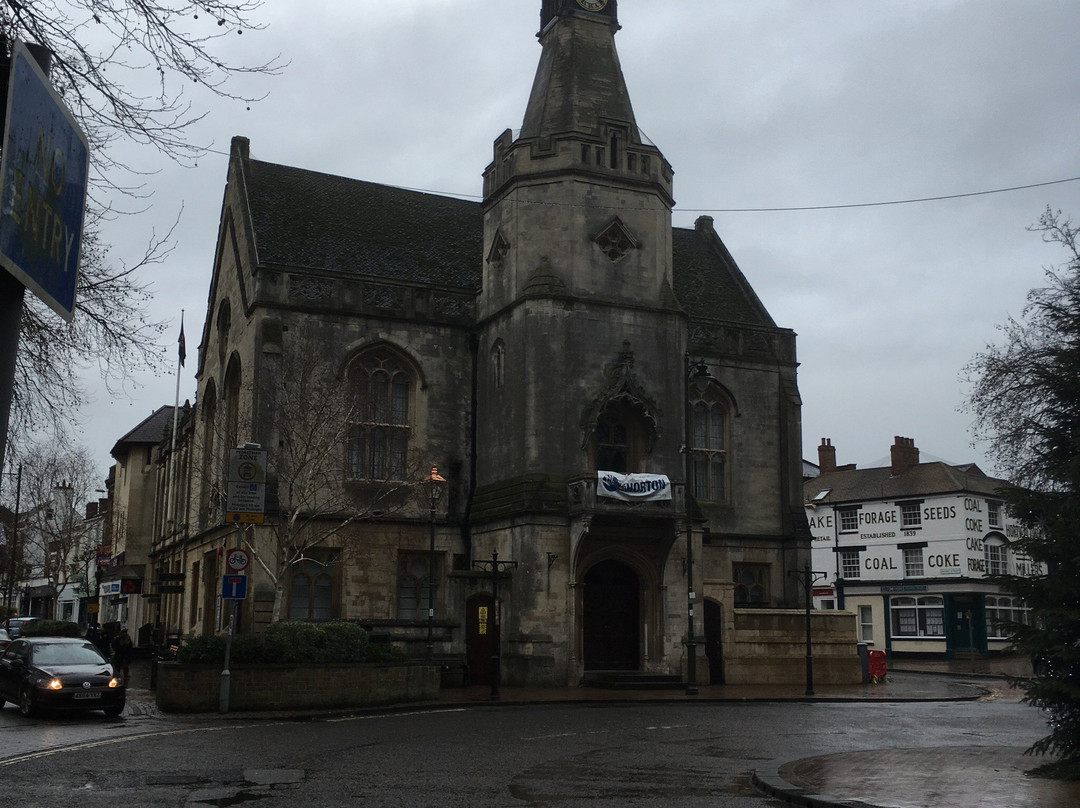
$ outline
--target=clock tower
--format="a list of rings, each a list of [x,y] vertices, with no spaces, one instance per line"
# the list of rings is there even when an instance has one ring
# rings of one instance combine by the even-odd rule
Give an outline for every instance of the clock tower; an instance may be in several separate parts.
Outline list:
[[[562,14],[582,11],[606,16],[612,20],[616,20],[617,12],[617,0],[544,0],[541,15],[541,29],[545,28],[552,20]]]
[[[540,58],[520,131],[505,130],[494,142],[494,158],[484,172],[484,264],[478,310],[481,326],[480,351],[494,352],[489,361],[506,363],[491,397],[481,396],[478,483],[482,489],[535,473],[559,481],[596,472],[595,431],[610,391],[612,366],[631,367],[636,393],[621,400],[636,423],[635,451],[622,471],[637,472],[680,468],[679,441],[660,442],[656,397],[681,390],[682,357],[686,346],[686,318],[672,291],[672,169],[660,151],[639,129],[616,51],[616,0],[545,0],[541,13]],[[673,402],[669,436],[680,435],[677,402]]]

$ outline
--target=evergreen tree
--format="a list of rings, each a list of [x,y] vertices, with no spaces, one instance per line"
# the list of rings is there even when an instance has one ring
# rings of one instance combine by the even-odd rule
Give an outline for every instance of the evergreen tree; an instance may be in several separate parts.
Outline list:
[[[1016,650],[1032,657],[1034,676],[1014,682],[1025,689],[1025,701],[1048,712],[1050,732],[1028,751],[1056,758],[1039,770],[1052,776],[1080,779],[1080,243],[1080,227],[1049,208],[1030,229],[1041,234],[1044,240],[1061,246],[1070,254],[1062,267],[1046,270],[1046,286],[1031,291],[1021,320],[1009,319],[1000,329],[1004,338],[975,357],[967,368],[973,386],[969,406],[976,418],[976,436],[987,439],[1012,484],[1002,492],[1008,507],[1027,530],[1013,545],[1018,554],[1031,558],[1033,576],[1006,576],[1001,580],[1029,605],[1030,620],[1009,625]]]

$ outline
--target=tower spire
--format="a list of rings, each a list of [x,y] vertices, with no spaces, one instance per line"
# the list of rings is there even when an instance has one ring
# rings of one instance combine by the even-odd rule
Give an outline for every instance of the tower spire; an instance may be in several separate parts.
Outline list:
[[[546,137],[569,133],[597,135],[602,121],[626,127],[631,143],[641,143],[613,37],[618,28],[613,0],[546,0],[541,15],[542,28],[539,37],[543,49],[522,126],[521,137]]]

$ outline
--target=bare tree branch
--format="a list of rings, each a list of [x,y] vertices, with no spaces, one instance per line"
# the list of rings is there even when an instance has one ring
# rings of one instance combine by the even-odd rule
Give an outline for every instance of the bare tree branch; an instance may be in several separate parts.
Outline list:
[[[145,252],[131,261],[115,257],[102,237],[104,224],[117,214],[114,197],[146,200],[145,173],[117,154],[120,146],[142,145],[182,164],[192,164],[208,147],[190,140],[191,127],[205,115],[188,96],[191,90],[247,104],[258,98],[234,90],[230,79],[254,75],[273,75],[285,66],[278,57],[248,65],[225,56],[238,36],[263,28],[252,19],[262,7],[262,0],[0,0],[0,46],[6,48],[16,39],[43,46],[53,53],[51,81],[90,140],[91,162],[87,222],[76,295],[76,312],[71,326],[59,322],[28,294],[17,371],[9,439],[15,444],[40,430],[64,438],[86,396],[79,374],[95,365],[111,392],[123,390],[137,370],[160,370],[164,353],[157,343],[164,327],[145,313],[153,291],[140,275],[146,267],[164,262],[172,251],[171,233],[148,235]]]

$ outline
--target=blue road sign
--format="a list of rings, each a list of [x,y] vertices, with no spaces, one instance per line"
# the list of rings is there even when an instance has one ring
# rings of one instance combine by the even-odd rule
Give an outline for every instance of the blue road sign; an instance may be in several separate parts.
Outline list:
[[[229,574],[222,577],[222,599],[242,600],[246,598],[247,582],[248,576],[239,574]]]
[[[88,140],[23,43],[13,43],[6,123],[0,172],[0,264],[67,321],[73,317],[78,266],[81,250],[89,161]]]

